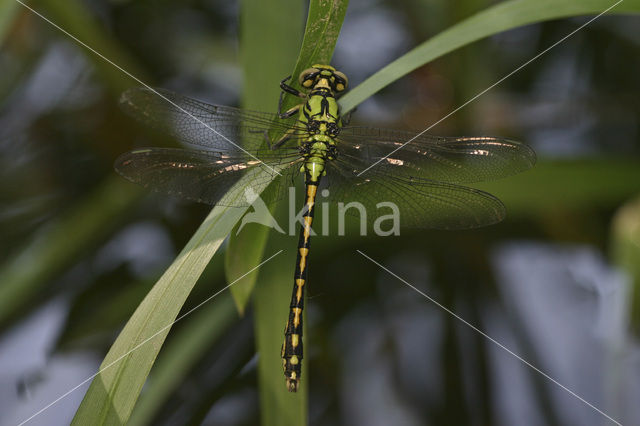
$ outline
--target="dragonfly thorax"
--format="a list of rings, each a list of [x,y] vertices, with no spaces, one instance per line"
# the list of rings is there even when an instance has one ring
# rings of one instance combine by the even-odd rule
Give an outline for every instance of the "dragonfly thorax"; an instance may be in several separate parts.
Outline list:
[[[337,102],[331,91],[322,91],[309,94],[307,101],[301,110],[300,116],[300,120],[308,126],[312,124],[313,121],[318,122],[335,123],[338,127],[340,124],[339,111],[339,107]]]
[[[307,131],[310,136],[325,136],[330,139],[335,138],[339,134],[340,128],[337,122],[333,121],[317,120],[311,120],[307,125]],[[325,140],[327,139],[315,138],[318,140]]]

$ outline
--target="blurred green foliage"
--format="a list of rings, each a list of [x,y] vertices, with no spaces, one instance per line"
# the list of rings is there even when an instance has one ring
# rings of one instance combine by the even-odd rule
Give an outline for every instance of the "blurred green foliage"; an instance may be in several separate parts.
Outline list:
[[[119,113],[116,102],[122,90],[139,84],[16,3],[0,0],[0,95],[2,104],[0,201],[4,207],[0,217],[0,326],[6,331],[40,307],[62,297],[70,301],[69,315],[51,354],[81,350],[125,354],[181,311],[187,312],[266,256],[295,247],[295,239],[255,228],[221,244],[240,214],[228,216],[225,230],[216,228],[206,255],[198,255],[180,286],[164,280],[150,290],[171,259],[142,274],[135,272],[136,257],[104,263],[107,246],[132,223],[149,222],[168,236],[174,247],[185,247],[208,209],[149,195],[113,175],[112,159],[132,146],[172,143]],[[345,345],[335,336],[371,309],[391,324],[411,309],[403,303],[390,312],[388,292],[375,283],[393,283],[354,254],[358,248],[383,262],[398,262],[409,274],[431,264],[432,285],[446,306],[464,305],[477,324],[481,322],[480,310],[501,300],[490,258],[490,250],[510,241],[531,240],[555,245],[586,244],[611,255],[611,263],[624,267],[633,282],[631,323],[637,334],[639,303],[634,196],[640,191],[640,121],[638,67],[637,17],[605,16],[434,130],[446,133],[491,133],[537,142],[546,137],[567,147],[537,145],[541,160],[534,171],[503,181],[478,185],[501,198],[508,208],[508,221],[492,228],[466,232],[408,232],[395,239],[318,237],[314,241],[304,379],[313,396],[310,421],[319,424],[349,424],[345,383],[351,378]],[[304,15],[299,2],[277,7],[260,1],[232,2],[185,1],[98,2],[39,0],[28,4],[141,80],[216,102],[272,111],[276,108],[279,80],[289,73],[296,74],[314,58],[329,59],[334,46],[315,41],[326,33],[304,40],[325,51],[299,48]],[[232,299],[226,294],[176,325],[161,351],[159,342],[112,371],[114,382],[94,381],[94,404],[85,404],[76,421],[101,417],[103,423],[119,423],[131,416],[131,424],[198,424],[227,401],[241,400],[234,413],[237,424],[295,424],[307,415],[305,390],[299,398],[285,393],[278,353],[291,283],[293,255],[284,253],[250,279],[249,290],[234,300],[243,308],[255,283],[254,305],[247,312],[254,322],[237,321]],[[369,78],[341,100],[350,109],[384,87],[374,100],[353,115],[360,123],[378,125],[381,109],[389,126],[423,128],[582,24],[589,18],[544,22],[461,47],[506,29],[554,18],[596,13],[613,2],[504,1],[493,6],[487,1],[408,1],[378,3],[373,9],[401,29],[412,50],[387,66],[364,69]],[[446,318],[440,340],[426,335],[443,355],[441,365],[430,366],[443,374],[439,403],[424,403],[419,392],[403,387],[401,358],[390,336],[385,346],[398,374],[394,382],[408,405],[428,423],[466,424],[479,417],[485,425],[495,423],[498,413],[492,411],[489,358],[481,339],[465,347],[452,320]],[[469,401],[460,356],[462,349],[480,375]],[[343,54],[335,65],[349,75],[367,66],[363,56]],[[558,419],[541,386],[535,400],[549,422]],[[345,28],[372,12],[352,1]],[[640,1],[626,0],[611,13],[639,13]],[[385,28],[374,25],[359,29],[371,40]],[[159,351],[159,356],[136,408],[134,402]],[[221,250],[194,286],[219,244]],[[334,41],[343,19],[338,15],[332,35]],[[198,245],[191,242],[182,254],[188,257]],[[340,2],[316,2],[323,7],[336,7]],[[145,325],[132,332],[126,321]],[[250,358],[259,351],[258,368]],[[108,394],[118,386],[124,393]],[[156,294],[162,288],[172,296]]]

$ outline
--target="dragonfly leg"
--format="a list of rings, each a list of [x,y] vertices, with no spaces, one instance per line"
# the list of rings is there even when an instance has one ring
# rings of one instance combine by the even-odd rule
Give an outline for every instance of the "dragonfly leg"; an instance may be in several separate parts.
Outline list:
[[[284,91],[281,91],[278,106],[278,115],[280,119],[285,119],[291,117],[296,114],[297,114],[299,110],[303,104],[299,104],[291,108],[283,113],[282,111],[282,107]]]
[[[355,107],[355,108],[349,111],[348,113],[341,117],[342,126],[343,125],[348,125],[350,122],[352,117],[353,111],[354,113],[357,109],[357,107]]]
[[[289,129],[282,137],[275,142],[272,142],[269,136],[269,132],[266,130],[262,131],[266,143],[268,148],[271,150],[275,150],[279,148],[285,142],[290,139],[294,131],[294,129]]]
[[[286,83],[291,77],[290,74],[280,82],[280,86],[281,90],[278,107],[278,112],[279,118],[283,119],[291,117],[297,113],[303,104],[296,105],[283,113],[282,108],[284,93],[288,93],[301,98],[306,99],[307,95],[304,93],[297,90],[291,86]]]
[[[274,150],[280,147],[284,143],[291,138],[291,137],[295,130],[291,128],[277,141],[269,146],[271,148],[270,149]]]
[[[353,111],[349,111],[347,114],[342,117],[341,116],[341,121],[342,125],[346,125],[345,126],[349,124],[351,120]]]
[[[286,82],[291,79],[291,75],[290,75],[286,77],[280,82],[280,87],[282,91],[286,92],[291,94],[302,98],[306,98],[306,94],[297,90],[291,86],[289,86]]]

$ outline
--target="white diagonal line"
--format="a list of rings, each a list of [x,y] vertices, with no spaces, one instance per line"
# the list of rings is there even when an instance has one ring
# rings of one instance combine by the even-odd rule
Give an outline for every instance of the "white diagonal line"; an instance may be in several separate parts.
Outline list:
[[[593,18],[550,46],[533,57],[485,89],[480,92],[470,99],[428,127],[424,130],[395,149],[383,157],[379,159],[357,175],[360,176],[370,169],[396,152],[440,123],[472,102],[522,69],[548,52],[552,49],[566,40],[590,24],[616,6],[624,0],[618,0],[618,1]]]
[[[360,254],[385,271],[427,299],[484,337],[535,371],[579,400],[611,421],[618,425],[622,426],[622,424],[614,419],[579,395],[521,357],[496,340],[485,333],[452,311],[429,296],[399,276],[394,273],[384,266],[359,250],[355,250]]]
[[[98,375],[135,351],[155,337],[205,304],[229,288],[234,284],[266,263],[284,251],[280,250],[267,259],[262,262],[220,290],[197,305],[176,319],[171,323],[163,327],[152,335],[147,338],[127,352],[102,368],[97,372],[69,390],[34,414],[20,423],[18,426],[22,426],[61,400]]]
[[[269,169],[279,175],[282,175],[278,171],[271,167],[236,143],[231,140],[174,102],[135,76],[118,65],[114,62],[97,51],[70,33],[59,26],[49,19],[30,7],[20,0],[14,0],[48,23],[75,41],[131,78],[190,117],[228,142],[262,164]]]

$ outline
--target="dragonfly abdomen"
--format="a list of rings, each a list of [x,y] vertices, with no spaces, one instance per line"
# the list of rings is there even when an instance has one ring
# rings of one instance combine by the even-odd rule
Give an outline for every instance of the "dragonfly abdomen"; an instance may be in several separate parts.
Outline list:
[[[320,177],[307,173],[306,192],[306,198],[303,216],[303,223],[301,227],[298,245],[296,267],[294,277],[294,286],[291,300],[289,317],[285,331],[285,337],[282,350],[283,365],[288,389],[292,392],[296,392],[301,375],[301,364],[303,356],[303,348],[302,337],[303,331],[302,316],[304,301],[304,290],[307,280],[307,270],[310,247],[310,241],[316,195]]]

